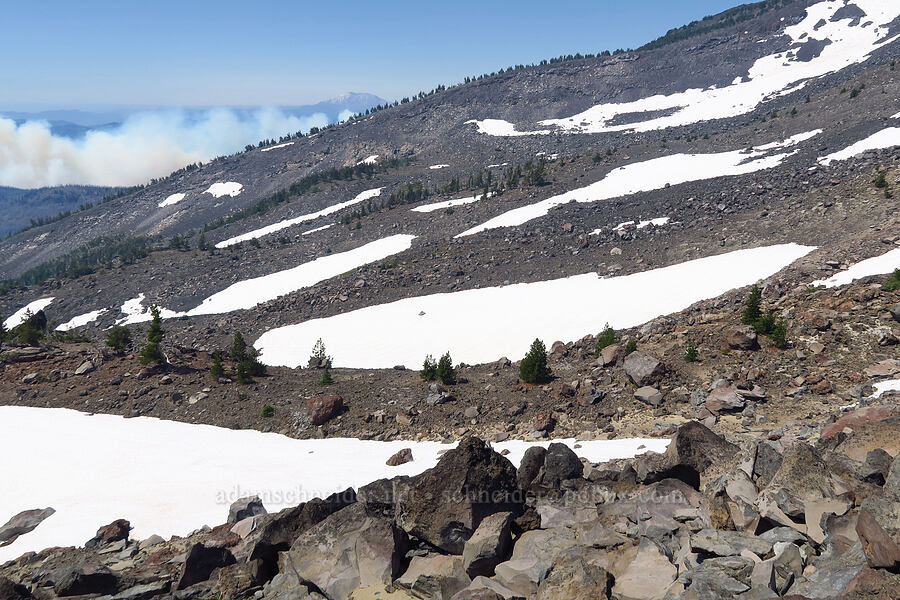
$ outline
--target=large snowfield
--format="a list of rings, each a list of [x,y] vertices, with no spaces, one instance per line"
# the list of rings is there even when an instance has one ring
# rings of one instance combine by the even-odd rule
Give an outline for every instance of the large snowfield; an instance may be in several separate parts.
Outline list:
[[[376,197],[380,195],[383,188],[376,188],[363,191],[350,200],[327,207],[321,210],[278,222],[225,240],[214,245],[220,249],[246,241],[263,237],[301,223],[317,219],[339,211],[345,208]]]
[[[819,163],[826,166],[832,162],[846,160],[870,150],[889,148],[896,146],[900,146],[900,127],[890,127],[879,131],[851,145],[844,149],[817,159]]]
[[[662,189],[666,186],[718,177],[746,174],[773,168],[781,164],[792,152],[770,153],[799,144],[819,134],[820,129],[791,136],[783,141],[766,144],[755,148],[708,154],[676,154],[625,165],[613,170],[600,180],[590,185],[560,194],[532,204],[513,209],[465,231],[455,237],[462,237],[501,227],[517,226],[546,215],[555,207],[571,202],[587,203],[611,199],[636,193]]]
[[[807,80],[823,76],[864,61],[876,50],[895,40],[897,36],[890,36],[888,25],[900,14],[900,2],[893,0],[853,0],[848,6],[855,5],[867,15],[861,20],[848,15],[833,21],[836,12],[845,6],[844,0],[826,0],[809,6],[804,19],[795,25],[785,27],[783,33],[788,39],[784,46],[787,50],[758,58],[744,76],[738,77],[729,85],[723,87],[695,88],[667,95],[656,95],[629,102],[600,104],[570,117],[540,121],[539,125],[547,129],[523,132],[517,131],[512,123],[497,119],[473,120],[480,133],[496,136],[544,134],[557,130],[572,133],[596,133],[618,131],[649,131],[738,116],[750,112],[770,98],[802,89]],[[647,119],[621,124],[613,124],[618,115],[647,113]],[[813,50],[821,41],[827,41],[818,54],[804,61],[804,47]]]
[[[143,417],[128,419],[112,415],[91,415],[73,410],[0,406],[0,454],[11,459],[0,461],[0,479],[4,485],[0,500],[0,524],[23,510],[51,507],[57,512],[9,546],[0,548],[0,562],[51,546],[82,546],[101,526],[121,517],[131,521],[133,539],[145,539],[151,535],[186,535],[205,524],[212,526],[225,522],[230,503],[239,498],[258,494],[270,512],[352,487],[357,488],[380,478],[417,474],[436,465],[440,452],[453,447],[439,442],[390,441],[380,442],[346,439],[297,440],[276,434],[175,422]],[[592,462],[630,457],[648,451],[664,452],[669,439],[625,439],[579,442],[569,439],[561,441]],[[497,451],[509,449],[508,458],[517,468],[528,446],[550,444],[509,441],[493,445]],[[412,448],[414,461],[397,467],[385,466],[386,459],[402,448]],[[25,448],[41,448],[17,460]]]
[[[21,324],[26,320],[28,314],[34,314],[50,305],[53,301],[55,297],[48,297],[33,301],[15,312],[3,322],[4,327],[8,330]]]
[[[858,279],[870,276],[890,273],[894,270],[900,268],[900,247],[880,255],[866,259],[843,271],[837,273],[829,278],[815,281],[810,285],[831,288],[849,284]]]
[[[270,330],[254,342],[266,364],[295,367],[305,363],[316,340],[322,338],[337,367],[388,368],[398,364],[417,368],[428,354],[437,356],[449,350],[454,361],[474,364],[490,362],[505,356],[515,361],[522,357],[536,336],[548,345],[557,340],[571,341],[601,330],[606,323],[617,329],[639,325],[656,317],[681,310],[700,300],[715,297],[729,290],[747,285],[769,276],[815,249],[807,246],[788,244],[741,250],[624,276],[604,279],[590,273],[560,279],[415,297]]]
[[[158,205],[160,208],[176,204],[182,201],[186,197],[186,193],[175,193],[168,196],[161,202]]]
[[[243,188],[242,184],[235,182],[221,182],[212,184],[204,193],[212,194],[216,199],[225,196],[236,197],[242,192]]]

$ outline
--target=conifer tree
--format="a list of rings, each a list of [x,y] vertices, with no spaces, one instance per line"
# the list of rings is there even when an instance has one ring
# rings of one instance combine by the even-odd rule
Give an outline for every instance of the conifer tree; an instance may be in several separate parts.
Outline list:
[[[755,325],[762,315],[762,294],[760,289],[758,286],[754,285],[751,289],[750,293],[746,301],[742,317],[742,323],[749,325]]]
[[[540,339],[535,339],[530,348],[529,352],[523,359],[520,364],[520,378],[527,383],[544,383],[550,380],[552,374],[547,362],[547,355],[545,346]]]
[[[221,354],[218,350],[214,352],[212,365],[210,369],[210,375],[215,381],[224,376],[224,367],[221,358]]]
[[[446,352],[438,361],[436,372],[437,377],[443,384],[448,385],[456,383],[456,373],[449,352]]]
[[[141,349],[139,356],[139,360],[141,364],[150,365],[163,366],[167,363],[160,346],[164,335],[161,325],[161,318],[158,306],[154,305],[150,308],[152,319],[147,334],[148,343]]]

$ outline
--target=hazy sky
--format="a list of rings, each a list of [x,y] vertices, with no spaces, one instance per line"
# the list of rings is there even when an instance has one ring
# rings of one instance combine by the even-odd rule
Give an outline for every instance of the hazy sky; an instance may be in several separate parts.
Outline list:
[[[3,34],[0,38],[0,106],[9,110],[86,107],[100,105],[181,106],[307,104],[349,91],[374,93],[390,100],[502,67],[565,54],[638,46],[674,27],[733,6],[737,0],[557,0],[502,2],[487,0],[332,2],[219,0],[130,2],[47,0],[39,2],[5,2],[2,11]]]

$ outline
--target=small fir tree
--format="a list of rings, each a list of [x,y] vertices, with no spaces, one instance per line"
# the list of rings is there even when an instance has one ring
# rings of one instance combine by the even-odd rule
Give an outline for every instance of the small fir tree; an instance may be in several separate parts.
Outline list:
[[[326,366],[322,373],[319,383],[320,386],[325,386],[333,384],[334,382],[330,372],[330,367]]]
[[[422,379],[426,381],[434,381],[437,377],[437,363],[432,355],[427,355],[423,363],[423,369],[419,372]]]
[[[236,332],[233,337],[233,341],[230,352],[230,358],[238,363],[246,358],[247,345],[241,333],[240,332]]]
[[[596,348],[596,352],[598,356],[604,348],[617,343],[615,332],[607,323],[601,333],[599,334]]]
[[[212,364],[210,368],[210,375],[212,379],[217,380],[223,377],[225,373],[223,363],[221,358],[221,354],[218,350],[213,353],[213,360]]]
[[[323,340],[319,338],[313,347],[310,359],[310,364],[314,364],[317,368],[321,367],[326,368],[330,368],[332,365],[332,359],[327,353]]]
[[[787,335],[787,329],[786,324],[782,321],[778,321],[775,325],[770,335],[770,338],[776,348],[782,349],[786,349],[788,346],[786,335]]]
[[[635,352],[637,349],[637,342],[634,338],[630,338],[625,347],[625,351],[626,355]]]
[[[688,344],[685,354],[684,359],[687,362],[697,362],[699,355],[697,345],[692,342]]]
[[[276,411],[275,406],[271,404],[266,404],[262,409],[261,414],[263,418],[270,418],[274,416]]]
[[[166,360],[161,348],[161,344],[164,334],[161,325],[161,318],[158,306],[154,305],[150,308],[152,319],[147,334],[148,343],[141,349],[139,357],[140,364],[162,366],[166,364]]]
[[[742,323],[749,325],[755,325],[762,315],[762,294],[760,289],[758,286],[754,285],[751,289],[748,297],[746,301],[742,317]]]
[[[444,384],[448,385],[456,383],[456,373],[449,352],[447,352],[438,361],[436,374],[438,379]]]
[[[549,381],[552,374],[550,369],[547,364],[547,355],[545,346],[540,339],[535,339],[528,353],[523,359],[520,364],[520,378],[527,383],[543,383]]]

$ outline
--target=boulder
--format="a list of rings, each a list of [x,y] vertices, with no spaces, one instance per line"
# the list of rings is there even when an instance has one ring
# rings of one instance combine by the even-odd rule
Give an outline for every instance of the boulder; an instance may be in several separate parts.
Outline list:
[[[465,589],[452,596],[451,600],[524,600],[524,597],[504,586],[496,580],[487,578],[482,576],[478,576],[473,579],[471,584]]]
[[[55,513],[55,509],[49,507],[44,509],[34,509],[21,512],[14,516],[6,523],[0,527],[0,546],[11,544],[18,537],[32,531],[46,519]]]
[[[414,593],[417,598],[432,600],[441,600],[452,597],[457,593],[469,586],[471,580],[464,570],[462,557],[433,554],[424,557],[420,556],[413,557],[406,572],[396,581],[396,585],[408,589]]]
[[[109,524],[102,527],[98,530],[95,536],[84,545],[87,547],[94,547],[103,546],[110,543],[122,540],[128,540],[129,534],[131,530],[130,522],[124,519],[118,519]]]
[[[613,344],[603,348],[600,352],[600,360],[604,367],[614,365],[624,356],[624,348],[618,344]]]
[[[91,360],[86,360],[78,367],[77,367],[74,373],[76,375],[84,375],[94,371],[96,367]]]
[[[690,540],[692,549],[701,551],[718,556],[739,556],[743,550],[748,550],[760,556],[764,556],[772,550],[773,543],[751,534],[743,532],[711,529],[707,528],[691,535]]]
[[[230,524],[235,524],[247,518],[263,514],[267,514],[267,512],[258,496],[254,496],[239,499],[232,503],[229,509],[228,517],[226,522]]]
[[[162,580],[149,583],[137,585],[120,592],[113,597],[113,600],[147,600],[165,594],[170,591],[171,583],[166,580]]]
[[[195,584],[209,580],[215,570],[236,563],[235,558],[228,549],[219,547],[208,547],[201,543],[195,543],[188,551],[175,590],[182,590]]]
[[[738,393],[737,387],[727,382],[727,380],[720,380],[712,390],[708,396],[704,404],[707,410],[713,413],[741,411],[746,405],[745,397]]]
[[[592,562],[591,552],[596,555],[596,551],[589,551],[582,547],[578,547],[565,550],[557,556],[547,577],[539,584],[535,600],[571,600],[577,598],[589,598],[599,600],[609,598],[610,591],[612,586],[612,578],[606,569]]]
[[[386,460],[386,465],[391,466],[399,466],[406,463],[411,462],[413,459],[412,450],[409,448],[404,448],[399,451],[390,457]]]
[[[900,571],[900,502],[878,498],[867,498],[862,503],[857,520],[856,531],[862,544],[866,559],[869,565],[874,568],[884,568],[895,572]]]
[[[292,574],[279,573],[270,581],[265,585],[262,591],[264,600],[328,600],[324,597],[316,592],[310,592],[308,586],[304,585]]]
[[[494,513],[509,511],[519,513],[521,509],[516,470],[508,460],[488,447],[481,439],[468,437],[460,441],[458,446],[444,454],[436,466],[409,480],[407,487],[396,505],[396,522],[406,532],[448,553],[462,554],[465,543],[484,518]]]
[[[664,366],[659,360],[647,353],[636,351],[626,356],[624,363],[624,367],[626,374],[633,383],[639,386],[646,386],[651,385],[660,379],[664,371]]]
[[[558,489],[562,481],[582,478],[584,470],[584,465],[578,457],[567,445],[560,443],[551,443],[547,449],[541,468],[532,483],[532,487],[537,486],[550,489]]]
[[[479,575],[492,576],[496,565],[506,559],[512,545],[510,527],[513,517],[513,512],[500,512],[489,516],[483,519],[473,534],[465,543],[463,551],[463,566],[468,576],[473,578]]]
[[[316,426],[321,425],[339,415],[343,410],[343,398],[339,395],[329,395],[310,398],[307,402],[307,410],[312,425]]]
[[[525,451],[517,473],[517,480],[519,488],[523,490],[528,489],[542,468],[546,455],[547,449],[541,446],[531,446]]]
[[[737,457],[739,448],[716,434],[699,422],[691,421],[680,426],[663,454],[650,455],[637,459],[635,466],[639,480],[645,482],[651,482],[669,478],[679,479],[699,490],[702,475],[713,467],[723,468]]]
[[[867,453],[866,458],[859,473],[860,479],[865,482],[879,486],[883,486],[890,471],[893,459],[885,450],[878,448],[872,450]]]
[[[533,597],[542,581],[550,570],[557,556],[565,550],[575,545],[575,534],[572,529],[563,527],[549,529],[528,531],[522,534],[513,547],[511,559],[496,566],[494,579],[507,588],[525,597]]]
[[[662,600],[666,595],[667,590],[676,581],[677,569],[657,544],[646,537],[642,537],[631,560],[615,577],[615,583],[612,590],[613,597],[619,600]]]
[[[635,390],[634,395],[637,400],[654,407],[658,407],[663,401],[663,394],[657,389],[651,386],[644,386]]]
[[[0,600],[28,600],[32,598],[32,595],[26,586],[19,584],[5,577],[0,576]]]
[[[359,488],[357,495],[357,500],[366,506],[367,513],[373,516],[383,516],[393,520],[395,513],[395,501],[408,486],[409,476],[399,476],[391,479],[380,479]]]
[[[730,349],[739,350],[752,350],[757,347],[757,334],[754,328],[748,325],[742,325],[726,329],[724,336],[725,342]]]
[[[894,320],[900,322],[900,303],[895,303],[888,307],[888,311]]]
[[[52,579],[55,583],[53,589],[58,596],[78,596],[92,594],[115,594],[118,584],[118,578],[114,573],[91,557],[80,559],[57,570],[52,575]]]
[[[289,574],[299,583],[309,582],[332,600],[346,600],[357,587],[391,583],[401,572],[408,543],[407,536],[388,519],[367,516],[364,504],[356,503],[334,513],[298,536],[288,552],[281,554],[282,573]]]

